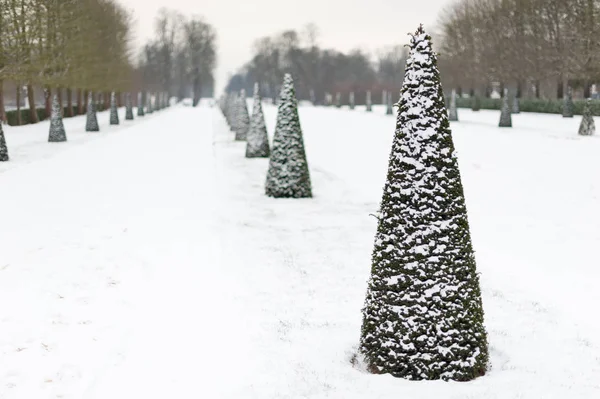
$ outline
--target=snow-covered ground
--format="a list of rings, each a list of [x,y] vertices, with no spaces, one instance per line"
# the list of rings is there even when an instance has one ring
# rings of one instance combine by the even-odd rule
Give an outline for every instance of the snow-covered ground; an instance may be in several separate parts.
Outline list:
[[[596,253],[600,245],[600,137],[576,137],[580,117],[568,120],[555,115],[522,114],[513,116],[514,129],[497,129],[499,112],[458,110],[461,121],[453,124],[481,280],[493,369],[485,376],[469,383],[413,382],[367,374],[349,364],[357,344],[376,221],[372,215],[378,209],[395,122],[379,105],[374,111],[305,107],[300,109],[315,198],[299,200],[270,199],[263,196],[267,159],[244,159],[244,143],[235,142],[217,108],[180,106],[109,128],[107,112],[99,115],[102,133],[83,133],[84,118],[65,119],[69,143],[47,144],[48,123],[5,129],[12,161],[0,164],[0,398],[282,398],[424,398],[600,398],[600,323],[598,316],[600,274]],[[269,134],[273,133],[276,108],[264,104]]]

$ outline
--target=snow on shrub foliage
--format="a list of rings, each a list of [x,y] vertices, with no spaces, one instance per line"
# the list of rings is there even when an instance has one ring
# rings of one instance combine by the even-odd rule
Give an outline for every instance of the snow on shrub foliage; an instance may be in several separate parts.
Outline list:
[[[250,125],[250,121],[249,114],[247,107],[246,96],[245,91],[243,88],[237,101],[236,113],[235,118],[236,118],[235,133],[235,140],[239,141],[243,141],[247,139],[247,136]]]
[[[369,370],[374,373],[385,373],[412,380],[448,380],[467,381],[485,374],[488,361],[487,335],[483,323],[484,316],[473,248],[471,242],[465,200],[437,66],[437,58],[431,47],[431,39],[420,26],[413,37],[399,106],[395,136],[390,156],[387,180],[384,188],[372,260],[372,268],[363,313],[360,349]]]
[[[259,84],[255,82],[254,90],[253,107],[252,116],[247,137],[246,158],[263,157],[269,157],[270,152],[268,136],[260,97]]]
[[[9,161],[9,157],[8,152],[7,145],[4,134],[1,120],[0,122],[0,162],[2,162]]]
[[[67,141],[67,139],[62,117],[61,106],[58,100],[58,96],[55,94],[53,98],[51,119],[49,131],[49,135],[48,142],[63,142]]]
[[[100,130],[99,127],[96,114],[96,105],[93,99],[93,93],[90,91],[88,94],[88,100],[86,118],[86,132],[96,132]]]
[[[309,171],[304,148],[303,137],[298,114],[296,97],[291,74],[286,74],[280,96],[272,149],[266,181],[266,195],[272,197],[280,197],[297,198],[312,197],[312,192]]]

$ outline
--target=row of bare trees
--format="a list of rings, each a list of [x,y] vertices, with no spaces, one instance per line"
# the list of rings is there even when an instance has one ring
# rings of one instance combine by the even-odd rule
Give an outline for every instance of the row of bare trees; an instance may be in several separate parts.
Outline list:
[[[341,93],[347,100],[349,92],[356,92],[356,102],[363,102],[366,90],[374,90],[377,94],[384,90],[398,92],[401,86],[407,52],[403,46],[395,46],[378,51],[373,63],[371,55],[359,49],[344,53],[331,49],[323,49],[318,44],[318,29],[314,24],[310,24],[300,31],[289,30],[273,36],[258,39],[254,45],[252,59],[236,74],[232,76],[227,86],[226,91],[252,90],[254,82],[260,82],[265,96],[275,97],[279,90],[279,85],[286,73],[291,73],[294,77],[296,92],[299,99],[308,99],[323,102],[326,93]]]
[[[187,18],[178,12],[166,9],[161,9],[155,21],[155,37],[147,43],[144,47],[139,60],[139,73],[144,87],[152,91],[166,92],[179,98],[192,97],[195,107],[202,96],[212,96],[214,85],[214,71],[216,64],[216,32],[212,26],[199,16],[192,16]]]
[[[66,93],[69,113],[73,113],[73,93],[81,111],[86,91],[98,92],[123,91],[130,87],[132,68],[130,61],[130,13],[115,0],[0,0],[0,121],[6,121],[4,102],[4,83],[10,81],[16,86],[16,105],[20,108],[22,91],[25,86],[30,109],[30,122],[37,122],[34,88],[44,87],[47,108],[50,109],[50,94],[54,89],[61,96]]]
[[[565,85],[582,89],[584,97],[589,97],[592,84],[600,78],[600,0],[457,0],[442,12],[439,25],[440,63],[446,85],[473,92],[484,90],[492,81],[516,89],[517,93],[540,96],[542,84],[553,88],[548,93],[548,97],[562,97]]]

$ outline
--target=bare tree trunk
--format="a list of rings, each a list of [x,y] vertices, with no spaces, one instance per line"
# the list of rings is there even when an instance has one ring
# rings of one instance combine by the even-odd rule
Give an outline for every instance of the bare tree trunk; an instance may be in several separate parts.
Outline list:
[[[31,83],[27,85],[28,97],[29,104],[30,108],[30,123],[38,123],[39,121],[36,108],[34,92],[33,86]]]
[[[69,117],[73,117],[74,115],[72,100],[72,89],[68,88],[67,91],[67,116]]]
[[[584,82],[583,93],[584,99],[587,99],[591,97],[591,86],[588,80],[585,80]]]
[[[109,92],[105,92],[103,97],[104,103],[104,110],[106,110],[110,108],[110,94]]]
[[[0,123],[7,123],[7,119],[6,114],[4,100],[3,81],[4,80],[0,79]]]
[[[50,87],[46,86],[45,88],[44,86],[44,92],[45,108],[46,118],[49,118],[51,114],[52,107],[51,102],[52,92]]]
[[[123,93],[120,92],[116,93],[117,107],[122,107],[122,94]]]
[[[17,126],[21,126],[22,125],[21,108],[21,87],[20,83],[17,83],[16,88],[16,94],[17,114]]]

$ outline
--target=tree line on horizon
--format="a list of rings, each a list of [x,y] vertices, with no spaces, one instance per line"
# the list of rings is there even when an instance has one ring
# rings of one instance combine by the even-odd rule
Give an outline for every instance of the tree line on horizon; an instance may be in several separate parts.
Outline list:
[[[122,92],[167,92],[180,98],[194,96],[196,104],[202,93],[212,90],[214,69],[216,62],[216,33],[213,27],[200,16],[184,17],[179,13],[165,9],[160,10],[155,21],[155,36],[138,52],[132,43],[133,35],[132,29],[133,13],[125,8],[116,0],[0,0],[0,122],[7,122],[6,102],[8,98],[16,109],[12,124],[35,123],[42,119],[50,117],[53,94],[57,94],[59,103],[64,108],[66,117],[84,113],[89,92],[104,110],[109,107],[110,93],[116,92],[118,105],[123,105]],[[19,110],[25,100],[30,106],[28,110]],[[42,99],[44,106],[42,112],[35,107]]]

